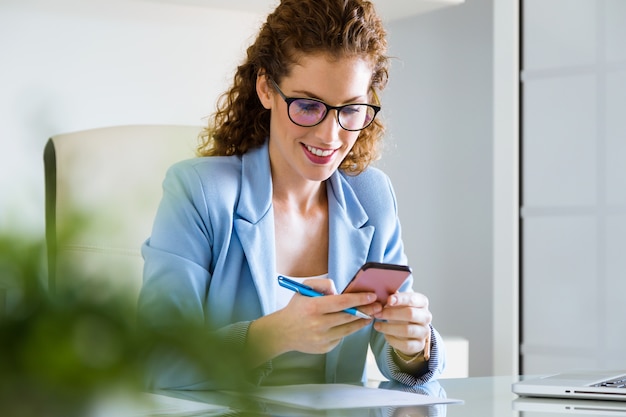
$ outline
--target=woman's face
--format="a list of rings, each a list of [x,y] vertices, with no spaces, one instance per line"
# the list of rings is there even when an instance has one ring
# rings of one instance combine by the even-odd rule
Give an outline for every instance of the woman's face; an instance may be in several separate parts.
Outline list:
[[[288,178],[296,182],[303,180],[320,182],[329,178],[353,147],[359,133],[345,130],[337,123],[337,110],[330,110],[322,122],[314,127],[302,127],[293,123],[288,116],[287,104],[265,76],[259,76],[257,80],[257,92],[264,107],[271,110],[269,149],[273,177]],[[366,60],[355,58],[329,59],[325,54],[304,56],[292,68],[290,73],[280,81],[279,86],[286,97],[305,98],[315,98],[333,106],[338,106],[351,103],[368,103],[368,95],[372,74],[372,67]]]

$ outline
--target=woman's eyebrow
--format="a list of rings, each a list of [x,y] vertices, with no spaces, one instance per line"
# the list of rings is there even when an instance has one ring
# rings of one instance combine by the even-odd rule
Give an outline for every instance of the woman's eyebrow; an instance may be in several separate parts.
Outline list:
[[[293,92],[294,96],[292,97],[296,97],[295,95],[297,95],[297,97],[301,97],[313,98],[321,101],[326,102],[325,100],[313,93],[305,90],[296,90]],[[361,95],[350,98],[342,103],[344,103],[348,104],[353,103],[359,103],[363,101],[361,100],[367,100],[367,96],[366,96]]]

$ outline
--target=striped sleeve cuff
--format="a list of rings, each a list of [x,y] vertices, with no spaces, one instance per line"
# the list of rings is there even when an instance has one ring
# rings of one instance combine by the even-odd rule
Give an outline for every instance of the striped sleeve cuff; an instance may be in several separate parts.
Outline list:
[[[418,375],[412,375],[401,370],[394,360],[392,347],[387,345],[385,349],[385,355],[386,363],[390,371],[392,379],[405,385],[411,386],[422,385],[438,377],[443,370],[444,358],[445,354],[442,350],[440,345],[441,339],[435,330],[431,325],[431,345],[430,358],[428,361],[428,370],[422,374]]]

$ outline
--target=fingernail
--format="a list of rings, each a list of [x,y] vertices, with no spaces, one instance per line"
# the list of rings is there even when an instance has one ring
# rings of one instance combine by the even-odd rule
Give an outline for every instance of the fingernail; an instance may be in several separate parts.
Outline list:
[[[393,296],[390,298],[389,305],[394,306],[397,302],[397,297]]]

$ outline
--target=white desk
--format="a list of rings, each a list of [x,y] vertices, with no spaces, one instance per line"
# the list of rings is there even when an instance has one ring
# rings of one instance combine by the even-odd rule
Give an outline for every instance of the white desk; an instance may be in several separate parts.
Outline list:
[[[449,398],[463,399],[464,404],[437,405],[418,407],[388,408],[314,411],[310,410],[298,410],[250,400],[246,402],[236,401],[221,394],[212,392],[188,392],[168,391],[170,395],[228,406],[235,410],[221,415],[238,416],[333,416],[339,417],[384,416],[407,416],[486,417],[556,417],[568,415],[585,416],[596,416],[601,414],[596,410],[586,410],[575,409],[572,405],[590,404],[583,401],[548,400],[538,401],[542,405],[530,407],[534,411],[525,411],[524,402],[511,392],[511,384],[520,377],[500,376],[490,377],[443,379],[428,388],[432,391],[442,389]],[[614,412],[609,415],[626,416],[626,410],[622,413]],[[562,412],[553,412],[558,408]],[[419,393],[425,393],[418,389]]]

